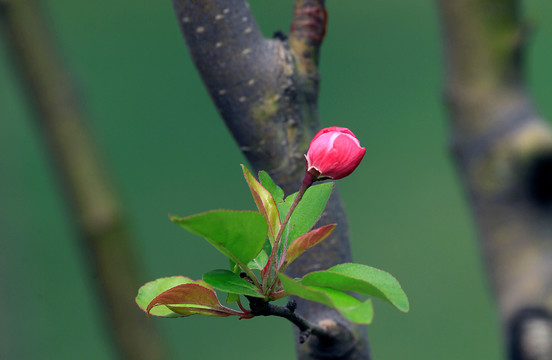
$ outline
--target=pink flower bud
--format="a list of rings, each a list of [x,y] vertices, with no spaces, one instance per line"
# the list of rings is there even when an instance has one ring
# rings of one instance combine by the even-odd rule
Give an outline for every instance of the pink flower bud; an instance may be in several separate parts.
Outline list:
[[[306,156],[307,164],[307,171],[315,180],[332,179],[336,180],[347,176],[352,173],[359,164],[363,157],[366,151],[365,147],[361,147],[359,141],[349,129],[341,127],[328,127],[318,132],[311,142]]]

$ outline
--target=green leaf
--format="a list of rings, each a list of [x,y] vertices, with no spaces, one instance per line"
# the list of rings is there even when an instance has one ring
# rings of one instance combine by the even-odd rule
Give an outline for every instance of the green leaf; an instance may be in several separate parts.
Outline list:
[[[335,309],[348,320],[356,323],[365,324],[371,323],[373,316],[373,308],[370,300],[362,302],[350,295],[341,291],[329,288],[323,287],[307,286],[296,280],[292,279],[281,273],[278,275],[286,292],[300,297],[309,300],[318,302]]]
[[[267,233],[267,225],[265,219],[259,212],[247,211],[221,210],[215,210],[182,218],[173,215],[169,219],[190,232],[203,237],[217,249],[229,258],[243,267],[250,261],[256,257],[263,247]]]
[[[256,258],[249,262],[247,266],[251,269],[255,269],[262,270],[266,265],[268,261],[268,256],[265,250],[261,250],[261,251],[257,256]]]
[[[231,259],[229,259],[229,263],[230,271],[235,272],[233,273],[238,274],[242,271],[241,270],[237,263]]]
[[[237,315],[241,317],[242,313],[221,305],[214,290],[206,284],[199,282],[178,285],[163,292],[157,296],[150,302],[145,311],[148,315],[153,314],[154,308],[162,307],[169,310],[176,314],[168,317],[175,317],[179,316],[183,317],[197,314],[202,315],[224,317],[232,315]]]
[[[302,281],[303,284],[309,286],[322,286],[344,291],[352,291],[369,295],[379,298],[391,304],[401,311],[405,312],[409,312],[409,302],[407,297],[399,283],[393,276],[386,272],[372,267],[360,264],[347,263],[337,265],[325,271],[318,271],[307,274]]]
[[[268,225],[268,234],[272,244],[273,244],[281,226],[279,212],[271,193],[258,182],[244,165],[240,165],[242,166],[243,173],[255,202],[259,211],[265,218]]]
[[[236,302],[240,299],[238,294],[228,293],[227,295],[226,304],[230,304],[231,303]],[[239,275],[241,271],[241,269],[233,260],[229,259],[230,268],[233,273]]]
[[[329,224],[321,227],[310,231],[300,236],[291,243],[288,248],[286,254],[286,266],[291,263],[306,250],[322,241],[330,235],[336,226],[336,224]]]
[[[275,202],[283,202],[284,195],[284,191],[278,186],[275,183],[266,171],[260,171],[259,174],[259,179],[263,187],[267,189],[272,195]]]
[[[334,183],[330,182],[312,186],[308,189],[294,211],[287,226],[289,228],[288,243],[292,242],[293,240],[309,231],[317,222],[324,210],[330,197],[334,187]],[[277,204],[282,222],[298,193],[294,193],[286,198],[285,201]],[[283,233],[285,237],[288,231],[286,228]]]
[[[214,270],[207,273],[203,274],[203,280],[208,284],[219,290],[231,293],[245,295],[255,297],[264,298],[265,296],[259,292],[256,286],[230,271],[220,269],[218,270]]]
[[[226,304],[230,304],[238,301],[239,299],[239,295],[237,294],[231,293],[227,293]]]
[[[267,254],[270,254],[272,251],[272,246],[269,240],[267,239],[265,242],[263,249]]]

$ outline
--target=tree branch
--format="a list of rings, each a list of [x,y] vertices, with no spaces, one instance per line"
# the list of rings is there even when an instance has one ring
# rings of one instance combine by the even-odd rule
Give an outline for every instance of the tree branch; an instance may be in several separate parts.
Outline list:
[[[46,143],[57,168],[59,178],[73,212],[83,243],[83,247],[91,261],[92,271],[105,306],[103,312],[110,336],[121,356],[127,359],[166,359],[159,337],[133,302],[137,290],[142,281],[138,280],[138,268],[134,259],[127,228],[118,201],[85,125],[85,117],[74,96],[75,88],[60,60],[39,6],[36,0],[0,0],[0,20],[6,35],[6,41],[11,47],[11,54],[37,112],[37,119]]]
[[[501,318],[510,349],[520,344],[517,351],[511,351],[511,359],[533,359],[530,354],[540,354],[545,358],[552,358],[552,336],[540,342],[527,342],[527,338],[534,338],[532,330],[536,314],[547,314],[552,310],[552,234],[549,229],[552,200],[550,185],[552,178],[552,132],[546,122],[537,113],[524,87],[522,62],[526,31],[520,20],[518,0],[469,0],[461,2],[438,0],[442,21],[447,74],[445,94],[452,121],[452,145],[458,166],[471,201],[491,280],[498,303]],[[552,324],[549,317],[542,315],[540,323],[552,333]],[[527,309],[540,309],[527,317]]]
[[[301,138],[308,138],[314,130],[313,118],[305,134],[299,119],[288,116],[296,112],[297,104],[291,105],[298,92],[291,78],[294,74],[293,60],[281,41],[264,39],[246,2],[242,0],[196,1],[174,0],[174,7],[193,59],[216,106],[239,145],[255,168],[263,166],[277,172],[287,172],[290,166],[297,166],[297,160],[301,157],[302,149],[297,149]]]
[[[247,2],[240,0],[173,0],[175,11],[192,57],[217,108],[241,149],[254,168],[266,170],[287,194],[298,190],[304,177],[305,164],[303,156],[319,124],[317,104],[318,90],[318,72],[317,68],[318,50],[322,37],[320,14],[325,14],[323,1],[297,1],[294,8],[293,27],[289,42],[282,38],[266,39],[261,36]],[[309,271],[322,269],[351,259],[346,218],[338,195],[335,191],[319,224],[339,223],[332,236],[303,255],[302,261],[293,263],[289,270],[292,276],[301,276]],[[335,311],[320,304],[297,299],[299,313],[312,323],[319,324],[330,320],[339,331],[340,346],[339,353],[343,355],[342,359],[369,359],[369,353],[364,327],[349,323]],[[326,349],[315,341],[310,340],[304,345],[297,345],[299,359],[321,359]],[[319,41],[313,41],[318,36]]]
[[[282,306],[274,305],[261,299],[246,296],[250,304],[251,314],[255,316],[275,316],[284,318],[295,324],[300,331],[303,337],[298,340],[302,343],[312,334],[318,337],[325,343],[333,342],[333,339],[325,329],[317,325],[310,322],[296,313],[295,312],[297,304],[291,299],[286,306]]]

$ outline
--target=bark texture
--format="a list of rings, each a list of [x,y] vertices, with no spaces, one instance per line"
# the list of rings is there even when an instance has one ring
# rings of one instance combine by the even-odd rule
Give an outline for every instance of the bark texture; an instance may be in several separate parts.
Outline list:
[[[439,0],[446,65],[445,99],[449,109],[451,121],[452,149],[461,176],[470,199],[490,280],[495,293],[510,359],[552,359],[552,324],[550,314],[552,307],[552,133],[549,125],[538,114],[525,88],[523,66],[524,47],[526,40],[526,28],[520,18],[519,0],[475,0],[457,1]]]
[[[305,163],[303,156],[306,152],[310,140],[315,134],[319,125],[317,105],[319,82],[318,66],[319,50],[325,32],[327,16],[323,0],[295,0],[289,37],[279,33],[272,40],[263,37],[245,0],[173,0],[174,9],[193,60],[218,110],[242,151],[255,169],[265,169],[288,194],[298,190],[304,177]],[[312,322],[324,325],[334,334],[336,341],[330,344],[321,344],[314,335],[304,344],[297,344],[298,358],[303,359],[369,359],[368,344],[364,328],[347,322],[337,312],[319,304],[297,299],[297,312]],[[346,217],[336,191],[319,224],[339,223],[331,237],[304,254],[301,262],[295,262],[289,269],[291,276],[300,276],[310,271],[328,268],[333,265],[351,260]]]

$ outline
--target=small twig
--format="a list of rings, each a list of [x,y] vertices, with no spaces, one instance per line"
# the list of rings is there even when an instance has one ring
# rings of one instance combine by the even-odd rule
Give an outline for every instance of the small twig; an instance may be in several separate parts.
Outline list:
[[[285,306],[274,305],[269,302],[263,301],[262,299],[245,296],[249,301],[252,315],[259,316],[275,316],[284,318],[296,325],[301,332],[299,341],[302,343],[308,338],[310,334],[317,336],[322,343],[332,343],[332,336],[324,329],[316,324],[310,322],[295,312],[296,305],[295,301],[292,300]]]

